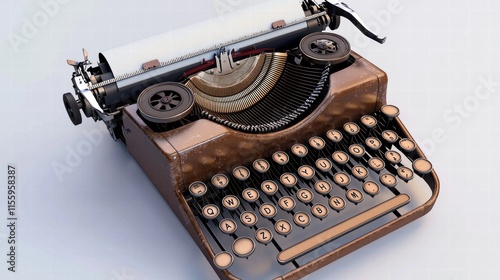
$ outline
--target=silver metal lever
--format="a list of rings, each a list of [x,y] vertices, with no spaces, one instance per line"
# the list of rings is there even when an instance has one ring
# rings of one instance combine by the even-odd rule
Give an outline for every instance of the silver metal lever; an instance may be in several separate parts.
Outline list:
[[[225,48],[221,48],[215,57],[216,61],[216,64],[219,74],[223,75],[228,74],[232,72],[234,67],[234,63],[231,52],[230,51],[226,51]]]
[[[325,0],[324,4],[328,11],[331,16],[340,16],[345,18],[349,20],[366,36],[382,44],[385,42],[386,38],[381,38],[376,34],[368,29],[366,25],[362,20],[357,13],[344,3],[342,2],[338,2],[333,4]]]

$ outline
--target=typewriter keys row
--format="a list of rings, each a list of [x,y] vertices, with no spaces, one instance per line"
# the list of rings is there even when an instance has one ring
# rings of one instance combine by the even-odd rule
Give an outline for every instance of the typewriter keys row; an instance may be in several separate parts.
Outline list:
[[[404,136],[392,120],[399,110],[385,107],[384,112],[364,116],[357,122],[346,123],[341,130],[331,129],[323,135],[311,136],[306,142],[292,145],[288,150],[276,151],[271,157],[255,159],[249,167],[237,166],[228,174],[216,174],[207,182],[194,182],[188,187],[191,206],[215,253],[214,264],[221,269],[237,269],[264,256],[274,256],[277,270],[290,270],[289,264],[296,267],[305,263],[328,243],[328,248],[336,248],[330,242],[334,240],[352,240],[370,229],[369,224],[382,224],[419,205],[421,198],[413,193],[426,184],[424,178],[432,169],[432,165],[424,158],[414,158],[415,142]]]

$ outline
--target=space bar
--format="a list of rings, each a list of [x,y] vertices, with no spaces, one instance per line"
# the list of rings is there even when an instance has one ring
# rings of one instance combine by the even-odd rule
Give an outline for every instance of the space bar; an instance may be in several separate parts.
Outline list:
[[[407,204],[410,200],[409,196],[405,194],[400,194],[368,210],[323,231],[288,248],[280,252],[277,256],[278,261],[282,264],[285,264],[343,235],[370,222]]]

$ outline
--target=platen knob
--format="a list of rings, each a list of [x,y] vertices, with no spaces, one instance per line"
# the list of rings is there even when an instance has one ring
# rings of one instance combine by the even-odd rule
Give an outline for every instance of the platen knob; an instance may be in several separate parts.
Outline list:
[[[82,123],[82,119],[79,106],[77,102],[72,94],[68,92],[68,93],[63,94],[63,102],[69,117],[74,125],[78,125]]]

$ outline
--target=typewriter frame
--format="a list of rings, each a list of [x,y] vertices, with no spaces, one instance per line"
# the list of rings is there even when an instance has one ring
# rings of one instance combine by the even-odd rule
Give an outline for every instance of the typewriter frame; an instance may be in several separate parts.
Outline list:
[[[252,134],[236,131],[208,120],[201,119],[171,131],[155,132],[138,116],[136,103],[123,109],[123,134],[129,151],[167,202],[208,260],[213,259],[214,255],[183,194],[190,182],[209,179],[207,175],[230,171],[234,166],[251,163],[246,161],[268,156],[274,151],[287,149],[294,143],[305,142],[307,136],[324,134],[328,129],[335,128],[347,121],[357,121],[362,115],[373,113],[386,104],[387,77],[386,73],[356,53],[350,52],[355,61],[351,66],[330,75],[330,87],[327,95],[315,111],[293,126],[278,132],[262,134]],[[412,211],[353,241],[277,278],[278,279],[298,279],[342,257],[428,213],[432,208],[439,193],[439,181],[434,169],[425,178],[433,188],[431,198],[424,204]],[[225,270],[220,270],[210,262],[219,277],[223,279],[239,279]],[[404,137],[413,138],[397,116],[395,120],[402,130]],[[415,151],[418,157],[426,158],[418,146]],[[226,146],[225,151],[220,151],[220,146]]]

